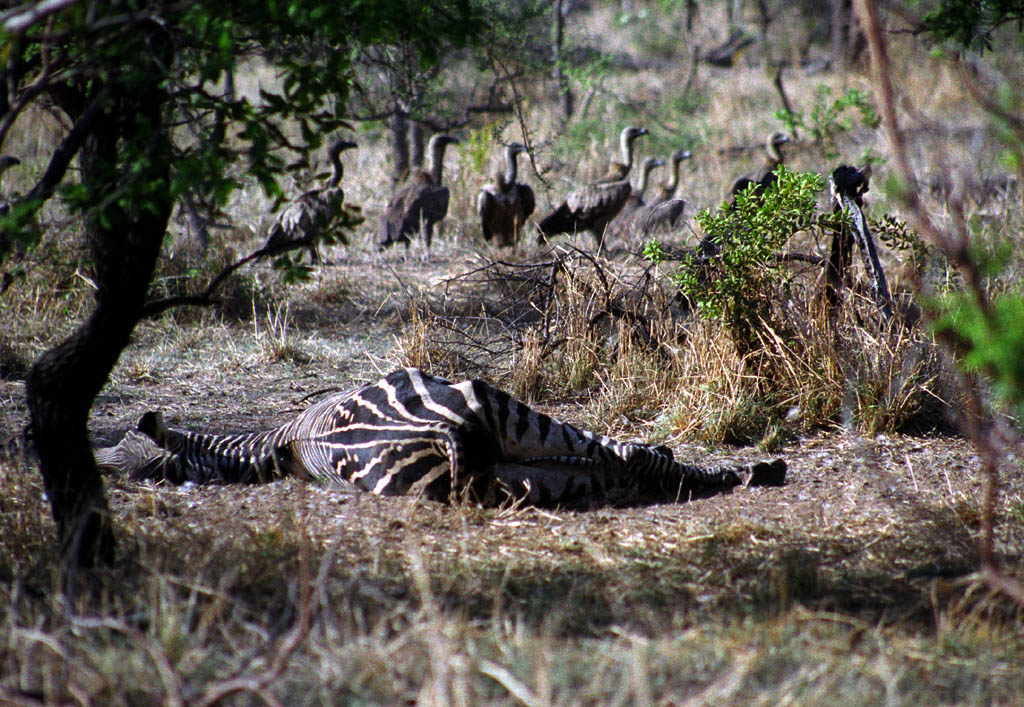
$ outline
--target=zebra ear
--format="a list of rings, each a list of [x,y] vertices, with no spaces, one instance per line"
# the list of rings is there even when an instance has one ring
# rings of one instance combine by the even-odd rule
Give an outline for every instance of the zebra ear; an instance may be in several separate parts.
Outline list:
[[[140,418],[137,429],[151,438],[161,447],[165,447],[169,436],[168,430],[166,426],[161,412],[157,411],[148,411]]]

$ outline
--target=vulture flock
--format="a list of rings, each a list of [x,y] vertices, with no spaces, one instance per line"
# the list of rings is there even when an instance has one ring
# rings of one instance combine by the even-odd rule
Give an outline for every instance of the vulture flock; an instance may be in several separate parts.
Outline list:
[[[620,161],[612,162],[603,177],[570,191],[557,206],[537,221],[534,227],[538,244],[560,234],[590,233],[599,252],[609,240],[634,250],[652,237],[685,228],[688,203],[682,195],[680,173],[682,163],[691,158],[691,151],[677,150],[667,159],[647,156],[634,171],[638,139],[647,134],[646,128],[624,127],[619,136]],[[435,134],[428,143],[429,164],[426,170],[415,170],[396,186],[377,227],[380,251],[400,242],[408,249],[415,236],[421,237],[428,258],[435,226],[442,227],[451,197],[450,188],[443,183],[445,148],[460,141],[449,134]],[[343,203],[341,152],[356,147],[355,142],[339,139],[330,144],[327,154],[333,169],[324,187],[306,192],[288,204],[268,231],[265,248],[274,253],[301,247],[307,248],[312,263],[322,262],[316,246],[330,228]],[[522,239],[537,205],[532,187],[519,181],[519,156],[528,150],[521,142],[504,146],[504,164],[478,192],[476,210],[483,239],[502,248],[514,248]],[[727,209],[739,193],[752,188],[758,197],[776,180],[776,169],[784,160],[782,149],[790,137],[776,131],[765,142],[766,159],[764,167],[756,173],[739,178],[730,189]],[[668,164],[670,177],[647,194],[653,171]]]

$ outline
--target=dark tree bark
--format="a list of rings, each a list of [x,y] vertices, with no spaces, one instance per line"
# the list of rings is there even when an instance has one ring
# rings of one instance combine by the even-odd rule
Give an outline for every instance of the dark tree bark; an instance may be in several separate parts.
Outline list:
[[[852,5],[852,0],[831,0],[831,15],[830,40],[833,59],[837,68],[846,68],[856,61],[865,44],[864,36],[859,29]]]
[[[392,184],[394,186],[404,182],[413,171],[422,169],[424,161],[424,151],[425,145],[423,125],[416,120],[409,120],[406,112],[400,108],[396,108],[393,112],[389,121],[389,140],[393,161]]]
[[[692,33],[694,19],[696,18],[698,7],[696,0],[686,0],[685,7],[685,25],[687,34]]]
[[[567,0],[555,0],[554,7],[554,22],[552,49],[554,68],[553,74],[559,93],[559,98],[563,122],[567,122],[571,119],[574,112],[574,99],[568,79],[563,70],[561,63],[563,55],[564,31],[565,20],[568,13]]]
[[[412,170],[419,170],[423,168],[425,151],[425,136],[423,126],[419,121],[411,121],[409,125],[410,159]]]
[[[401,182],[409,175],[409,149],[407,135],[407,121],[406,112],[397,106],[392,113],[389,122],[389,132],[391,151],[393,163],[392,180],[393,185]]]
[[[87,427],[89,411],[140,317],[172,207],[169,185],[170,145],[161,115],[166,95],[160,87],[161,67],[169,64],[165,61],[150,68],[145,87],[134,80],[129,88],[116,77],[98,89],[102,115],[94,122],[80,154],[83,182],[108,194],[124,190],[132,199],[113,200],[98,213],[90,214],[85,225],[95,267],[96,307],[87,321],[65,341],[41,355],[30,371],[27,387],[32,439],[57,526],[65,568],[85,567],[113,560],[115,545],[101,479],[94,463]],[[144,161],[126,165],[122,152],[125,140],[146,144]],[[162,39],[162,31],[155,23],[147,39],[149,49]],[[127,184],[130,178],[135,184],[160,185],[141,195]],[[142,175],[129,175],[130,170],[141,163]]]

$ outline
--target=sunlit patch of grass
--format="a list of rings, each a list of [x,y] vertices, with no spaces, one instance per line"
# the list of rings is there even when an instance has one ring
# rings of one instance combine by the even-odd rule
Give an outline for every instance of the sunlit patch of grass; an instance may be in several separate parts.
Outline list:
[[[253,301],[253,339],[263,358],[271,363],[285,361],[296,363],[308,363],[311,359],[294,340],[290,330],[289,307],[287,303],[277,307],[272,307],[261,317],[256,310]]]
[[[465,369],[457,351],[439,346],[435,337],[438,330],[444,325],[429,312],[423,312],[414,308],[409,320],[403,327],[400,334],[396,338],[392,357],[394,364],[404,367],[416,367],[443,377],[456,378],[464,374]]]

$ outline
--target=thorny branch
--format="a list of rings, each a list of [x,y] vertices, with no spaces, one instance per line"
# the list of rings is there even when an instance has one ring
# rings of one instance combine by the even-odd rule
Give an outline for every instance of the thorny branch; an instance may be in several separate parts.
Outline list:
[[[307,246],[308,242],[302,239],[298,239],[288,243],[284,246],[265,246],[234,262],[223,269],[210,281],[203,292],[193,295],[182,295],[155,300],[147,303],[144,307],[142,313],[142,318],[152,318],[171,308],[179,306],[209,306],[217,303],[216,292],[228,277],[237,270],[248,263],[267,257],[281,254],[287,251],[296,250]]]
[[[524,112],[524,108],[516,78],[499,58],[491,52],[488,52],[488,58],[492,65],[492,69],[496,75],[499,69],[507,81],[513,96],[512,108],[519,126],[523,141],[534,176],[541,182],[545,189],[550,189],[550,183],[541,172],[538,167],[536,159],[536,148],[530,128]]]

